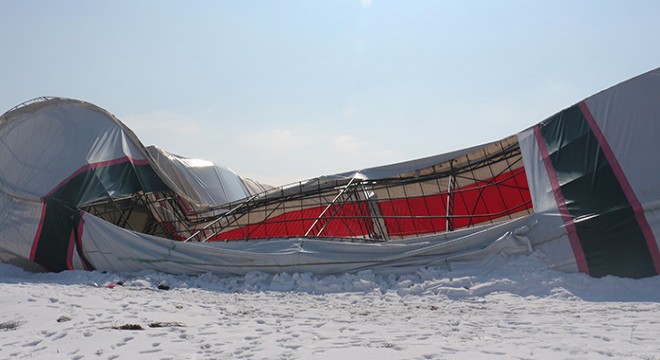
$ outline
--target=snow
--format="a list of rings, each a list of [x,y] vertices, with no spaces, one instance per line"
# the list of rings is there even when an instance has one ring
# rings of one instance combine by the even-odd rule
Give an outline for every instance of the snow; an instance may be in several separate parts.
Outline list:
[[[583,274],[569,274],[549,269],[542,255],[537,252],[530,255],[513,257],[499,254],[478,263],[463,264],[450,270],[432,267],[401,275],[378,275],[370,271],[333,276],[251,273],[241,277],[226,277],[210,274],[198,276],[178,276],[155,272],[113,273],[70,271],[59,273],[30,273],[6,264],[0,265],[0,358],[79,359],[460,359],[660,359],[660,276],[637,280],[608,277],[596,279]],[[121,325],[139,325],[142,330],[123,330]]]

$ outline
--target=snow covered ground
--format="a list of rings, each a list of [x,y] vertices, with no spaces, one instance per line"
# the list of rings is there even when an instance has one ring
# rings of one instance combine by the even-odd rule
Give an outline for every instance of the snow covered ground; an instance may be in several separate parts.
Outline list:
[[[0,359],[7,359],[453,359],[623,359],[660,359],[660,277],[635,280],[610,277],[595,279],[582,274],[567,274],[547,269],[541,254],[535,253],[529,256],[509,257],[499,255],[479,264],[467,264],[449,271],[438,268],[426,268],[404,275],[377,275],[369,271],[336,276],[316,276],[309,274],[276,274],[251,273],[243,277],[224,277],[208,274],[196,277],[176,276],[153,272],[129,273],[70,272],[32,274],[9,265],[0,264]]]

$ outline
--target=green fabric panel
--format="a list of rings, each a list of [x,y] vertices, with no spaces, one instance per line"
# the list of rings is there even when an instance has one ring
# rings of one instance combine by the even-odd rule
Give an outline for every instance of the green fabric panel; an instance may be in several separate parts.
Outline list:
[[[75,227],[73,216],[74,211],[65,207],[56,201],[45,200],[45,204],[47,208],[44,218],[41,232],[35,253],[34,261],[45,268],[50,271],[62,271],[68,269],[67,258],[70,239],[71,234]]]
[[[129,195],[142,190],[146,192],[161,191],[167,190],[167,187],[151,168],[149,165],[135,165],[129,162],[126,162],[105,167],[92,168],[74,177],[51,194],[49,198],[58,200],[68,205],[77,207],[82,206],[87,203],[93,202],[115,196]]]
[[[655,270],[641,229],[634,215],[632,207],[628,201],[613,171],[579,107],[575,105],[544,121],[539,127],[546,143],[551,161],[569,212],[574,222],[579,239],[585,255],[590,274],[597,277],[608,275],[637,278],[655,275]]]
[[[42,229],[36,248],[34,261],[52,271],[61,271],[69,269],[67,258],[72,234],[75,234],[80,217],[78,213],[78,208],[88,203],[116,196],[129,195],[142,190],[146,192],[168,190],[166,186],[149,165],[135,165],[127,161],[125,162],[104,167],[92,168],[73,177],[43,200],[46,206]],[[91,264],[82,256],[82,261],[91,269]]]

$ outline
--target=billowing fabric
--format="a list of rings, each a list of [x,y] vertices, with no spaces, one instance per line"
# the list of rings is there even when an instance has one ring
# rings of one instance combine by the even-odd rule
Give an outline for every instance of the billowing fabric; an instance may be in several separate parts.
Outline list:
[[[161,174],[166,174],[175,185],[177,189],[187,195],[187,197],[198,203],[208,206],[218,206],[245,198],[253,194],[236,173],[229,169],[205,160],[187,158],[169,153],[155,146],[148,146],[147,150],[156,165],[160,170]]]
[[[399,272],[430,265],[450,267],[459,262],[480,260],[501,252],[513,254],[540,252],[552,268],[601,276],[645,277],[660,274],[660,154],[656,153],[660,122],[660,68],[607,89],[567,108],[529,128],[501,140],[445,154],[394,164],[315,178],[277,188],[268,187],[212,163],[174,155],[155,147],[145,148],[130,130],[109,113],[89,103],[65,99],[47,99],[19,106],[0,117],[0,260],[27,268],[53,270],[80,269],[116,271],[158,270],[173,273],[197,274],[207,272],[242,274],[252,271],[333,273],[371,269],[378,272]]]
[[[79,268],[94,269],[93,265],[87,261],[82,251],[81,235],[82,225],[79,207],[112,197],[134,194],[139,191],[154,191],[168,188],[148,165],[146,153],[134,134],[110,114],[94,105],[78,101],[65,99],[48,99],[28,104],[0,117],[0,167],[3,171],[0,186],[2,219],[8,223],[0,229],[0,246],[8,257],[27,259],[49,270],[59,270]]]
[[[457,262],[474,261],[503,252],[510,254],[528,253],[532,248],[525,234],[530,230],[519,220],[484,229],[468,229],[442,236],[442,241],[435,237],[411,239],[399,242],[373,243],[355,243],[302,238],[274,239],[268,241],[196,243],[173,241],[117,228],[93,216],[85,215],[85,232],[84,236],[85,252],[97,268],[136,271],[147,269],[175,273],[199,274],[207,272],[237,274],[244,274],[251,271],[280,272],[313,272],[319,274],[329,274],[370,269],[379,272],[407,272],[419,267],[433,265],[450,267]]]
[[[141,145],[136,144],[137,139],[133,133],[122,125],[111,115],[96,106],[79,101],[58,99],[32,103],[5,114],[0,121],[0,167],[2,171],[2,188],[13,195],[32,198],[39,198],[47,194],[90,164],[98,164],[123,158],[132,161],[146,161],[146,156]]]

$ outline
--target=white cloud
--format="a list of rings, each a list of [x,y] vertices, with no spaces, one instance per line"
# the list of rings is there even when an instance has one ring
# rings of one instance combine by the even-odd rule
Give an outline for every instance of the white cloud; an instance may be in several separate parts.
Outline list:
[[[547,79],[540,84],[541,91],[548,95],[557,96],[561,96],[569,98],[579,96],[579,92],[576,86],[570,82],[564,81],[557,79]]]
[[[344,118],[352,118],[356,115],[357,111],[355,107],[351,106],[346,106],[342,108],[342,114]]]
[[[148,114],[126,115],[119,116],[138,136],[145,145],[157,145],[167,151],[186,157],[208,160],[231,168],[241,175],[274,185],[281,185],[313,177],[381,165],[400,160],[401,155],[384,149],[382,144],[372,142],[367,138],[355,134],[338,132],[341,129],[317,125],[307,125],[294,128],[256,128],[248,131],[246,127],[215,120],[222,117],[208,115],[201,113],[194,115],[163,111]],[[343,111],[345,116],[353,116],[355,109],[347,106]]]
[[[367,8],[368,8],[372,5],[373,1],[374,0],[361,0],[361,3],[362,7]]]
[[[177,113],[162,111],[154,112],[154,113],[124,116],[121,120],[130,128],[140,136],[149,137],[155,133],[161,133],[164,135],[176,136],[175,135],[193,136],[198,135],[203,133],[203,126],[201,122],[187,115]]]
[[[359,153],[369,144],[365,141],[357,138],[351,135],[347,134],[341,134],[333,139],[332,144],[333,142],[334,147],[342,152],[352,154],[354,155]]]
[[[299,149],[305,146],[305,140],[301,137],[295,135],[292,131],[284,129],[272,129],[270,130],[265,130],[252,133],[243,133],[238,136],[238,140],[240,144],[262,150],[269,151],[286,152]]]
[[[224,154],[218,154],[220,140],[225,134],[205,118],[205,114],[192,115],[167,111],[159,111],[146,114],[123,115],[119,117],[130,129],[134,131],[142,143],[147,146],[155,145],[166,151],[185,157],[202,159],[222,163],[224,158],[215,158]]]

